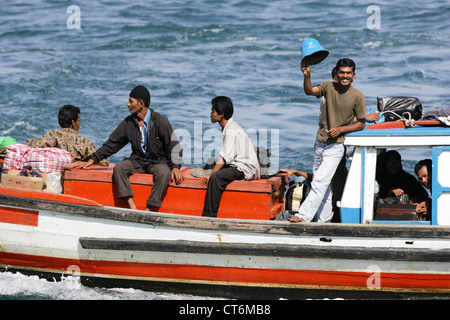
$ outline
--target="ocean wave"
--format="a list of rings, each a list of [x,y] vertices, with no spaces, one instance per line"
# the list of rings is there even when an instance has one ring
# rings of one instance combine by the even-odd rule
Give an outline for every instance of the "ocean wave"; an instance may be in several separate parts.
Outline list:
[[[11,135],[16,132],[14,131],[30,132],[34,132],[40,129],[26,122],[22,121],[18,121],[13,124],[12,127],[4,129],[1,132],[0,130],[0,135],[6,136],[7,135]]]
[[[62,281],[51,281],[35,276],[28,276],[20,273],[4,272],[0,272],[0,300],[188,300],[199,299],[200,297],[186,294],[187,295],[158,292],[147,292],[135,289],[128,289],[116,288],[108,289],[87,287],[82,285],[78,277],[68,276],[63,277]],[[208,296],[200,298],[208,300]]]

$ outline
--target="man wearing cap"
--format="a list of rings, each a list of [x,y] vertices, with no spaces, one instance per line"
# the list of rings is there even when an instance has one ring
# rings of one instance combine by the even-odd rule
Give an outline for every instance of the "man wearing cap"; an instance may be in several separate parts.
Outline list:
[[[131,114],[122,121],[112,133],[107,141],[93,154],[91,159],[86,164],[82,164],[77,168],[85,168],[108,157],[122,149],[126,144],[131,143],[132,151],[130,157],[115,165],[113,177],[118,189],[118,198],[126,199],[131,209],[136,209],[130,184],[129,177],[135,173],[153,173],[154,184],[146,204],[146,210],[158,211],[162,203],[161,199],[168,186],[171,179],[178,185],[183,181],[183,175],[180,170],[182,153],[180,144],[175,135],[169,120],[149,107],[151,98],[148,90],[143,86],[137,86],[130,93],[127,105]]]
[[[338,61],[336,65],[336,74],[335,81],[326,81],[317,86],[312,86],[310,76],[312,72],[308,63],[302,63],[301,69],[304,76],[304,90],[306,94],[318,97],[325,97],[325,103],[322,110],[319,123],[319,130],[316,138],[313,171],[313,178],[310,192],[295,216],[289,220],[293,222],[311,221],[316,217],[317,222],[330,222],[333,216],[332,207],[332,201],[331,180],[344,154],[344,134],[350,132],[364,129],[366,115],[365,98],[363,94],[352,86],[355,75],[356,64],[350,59],[344,58]]]

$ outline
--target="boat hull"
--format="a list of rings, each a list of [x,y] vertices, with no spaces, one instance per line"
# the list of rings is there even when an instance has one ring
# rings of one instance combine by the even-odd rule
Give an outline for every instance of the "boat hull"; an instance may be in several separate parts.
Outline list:
[[[172,214],[154,213],[85,204],[69,204],[59,201],[0,194],[0,268],[50,276],[78,275],[84,284],[107,287],[121,286],[152,290],[171,291],[242,298],[280,298],[322,296],[381,296],[428,295],[450,297],[450,231],[449,227],[328,224],[307,223],[297,224],[286,222],[207,218]]]

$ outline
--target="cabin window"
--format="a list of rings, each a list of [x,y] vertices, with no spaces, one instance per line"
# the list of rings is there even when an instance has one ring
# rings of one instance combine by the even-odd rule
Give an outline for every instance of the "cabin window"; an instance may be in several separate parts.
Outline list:
[[[421,160],[428,159],[432,162],[432,149],[416,148],[401,149],[389,148],[387,149],[377,149],[376,162],[376,169],[374,185],[373,223],[379,223],[382,221],[396,223],[402,222],[407,223],[412,223],[418,221],[431,221],[431,200],[430,185],[426,184],[427,178],[431,183],[431,172],[420,172],[421,180],[420,182],[414,168]]]

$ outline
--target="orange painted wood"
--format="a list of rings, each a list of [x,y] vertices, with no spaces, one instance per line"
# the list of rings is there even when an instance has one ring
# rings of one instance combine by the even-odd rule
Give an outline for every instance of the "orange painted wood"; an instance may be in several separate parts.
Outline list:
[[[12,208],[0,206],[0,222],[16,224],[30,226],[38,226],[38,211],[34,210],[28,210],[24,209]]]
[[[64,180],[92,181],[113,183],[113,177],[112,179],[114,163],[107,167],[94,166],[81,170],[68,170],[64,171]],[[283,183],[283,179],[279,177],[275,177],[270,179],[262,179],[250,181],[234,181],[227,186],[226,190],[231,190],[253,192],[271,192],[273,188],[279,188]],[[184,167],[181,168],[184,178],[183,183],[176,187],[187,188],[202,188],[201,183],[201,179],[191,176],[189,172],[189,168]],[[150,174],[135,174],[130,177],[130,183],[135,184],[153,185],[153,176]]]
[[[367,126],[366,129],[402,129],[409,128],[405,125],[405,121],[387,121],[385,122],[377,123]],[[435,120],[416,120],[415,122],[414,120],[414,125],[427,126],[440,126],[444,125],[439,121]]]
[[[223,195],[218,214],[219,218],[234,218],[268,220],[278,215],[282,207],[282,196],[284,192],[284,186],[287,181],[286,175],[281,175],[276,177],[251,181],[235,181],[228,185]],[[117,189],[112,179],[114,164],[106,168],[97,166],[83,170],[65,170],[64,175],[64,194],[87,198],[103,205],[111,206],[128,207],[127,201],[117,199]],[[179,186],[171,182],[163,197],[160,212],[202,216],[206,188],[201,185],[201,179],[191,176],[188,168],[181,168],[185,179]],[[135,174],[130,177],[130,181],[134,196],[134,200],[138,209],[144,210],[153,185],[153,176],[149,174]]]
[[[86,205],[95,206],[101,206],[101,204],[92,200],[88,199],[84,197],[80,197],[72,195],[60,194],[50,192],[40,191],[35,191],[17,188],[9,187],[5,187],[0,185],[0,193],[12,196],[27,198],[33,198],[61,202],[69,203]]]
[[[79,197],[72,195],[60,194],[51,192],[27,190],[18,188],[6,187],[0,185],[0,193],[12,196],[26,198],[30,198],[46,200],[61,202],[69,203],[82,204],[90,206],[101,206],[101,204],[83,197]]]
[[[272,194],[231,191],[224,191],[218,213],[218,217],[227,218],[258,219],[267,220],[277,215],[282,206],[272,203]],[[178,188],[175,186],[171,186],[164,195],[162,205],[160,212],[183,214],[201,216],[206,192],[206,188]],[[92,200],[108,206],[128,207],[127,201],[117,198],[117,189],[115,184],[111,183],[78,181],[65,181],[64,187],[65,193],[79,197],[88,197]],[[144,210],[146,207],[146,203],[151,191],[151,186],[131,184],[137,209]],[[278,209],[272,212],[273,207]]]

